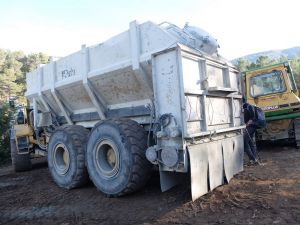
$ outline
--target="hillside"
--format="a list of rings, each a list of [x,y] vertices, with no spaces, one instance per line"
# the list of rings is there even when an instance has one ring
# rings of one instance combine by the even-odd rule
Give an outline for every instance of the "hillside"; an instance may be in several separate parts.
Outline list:
[[[266,51],[257,53],[251,54],[245,56],[239,57],[240,58],[244,58],[250,61],[251,62],[255,63],[259,56],[263,55],[267,55],[269,59],[279,59],[282,55],[287,57],[288,59],[292,59],[298,57],[300,58],[300,46],[295,46],[297,47],[292,47],[292,48]],[[236,64],[238,58],[235,59],[234,59],[230,61],[234,64]]]

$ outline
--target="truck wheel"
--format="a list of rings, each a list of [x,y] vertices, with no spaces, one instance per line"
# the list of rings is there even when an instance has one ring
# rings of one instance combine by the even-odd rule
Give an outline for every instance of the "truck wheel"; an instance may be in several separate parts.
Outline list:
[[[108,196],[113,197],[121,196],[135,191],[144,186],[148,179],[151,171],[151,165],[145,157],[145,151],[147,147],[147,136],[145,131],[136,121],[125,119],[115,119],[102,121],[95,125],[91,133],[87,146],[87,167],[91,179],[97,188]]]
[[[26,171],[31,169],[32,167],[30,156],[30,154],[29,153],[25,154],[18,154],[15,139],[10,139],[10,143],[11,155],[12,165],[15,172]]]
[[[52,176],[52,177],[58,186],[68,189],[79,187],[85,185],[88,181],[88,175],[85,164],[85,155],[86,143],[88,139],[89,131],[85,128],[81,126],[77,125],[70,125],[68,126],[63,126],[57,129],[51,137],[49,141],[48,150],[48,167]]]

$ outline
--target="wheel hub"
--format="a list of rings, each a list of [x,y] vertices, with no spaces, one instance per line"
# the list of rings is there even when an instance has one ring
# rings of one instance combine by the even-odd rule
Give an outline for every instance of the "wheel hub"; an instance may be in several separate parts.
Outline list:
[[[96,149],[95,154],[94,160],[95,158],[95,163],[97,171],[105,178],[111,178],[118,174],[120,166],[119,159],[119,154],[118,150],[116,146],[111,140],[105,139],[101,141],[97,145]]]
[[[66,147],[66,146],[60,143],[61,144],[56,145],[53,155],[53,164],[55,169],[57,173],[61,175],[65,175],[68,172],[70,165],[69,151]]]
[[[111,148],[110,148],[107,153],[107,159],[109,164],[113,167],[115,166],[116,162],[116,156],[113,149]]]

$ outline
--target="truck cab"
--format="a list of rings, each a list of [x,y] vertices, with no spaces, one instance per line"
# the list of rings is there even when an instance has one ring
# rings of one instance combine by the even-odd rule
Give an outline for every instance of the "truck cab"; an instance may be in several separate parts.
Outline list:
[[[288,62],[286,62],[247,71],[243,73],[244,89],[244,94],[246,101],[250,104],[255,105],[263,109],[265,113],[267,122],[267,127],[259,133],[258,139],[265,140],[274,140],[295,138],[295,123],[297,123],[296,119],[300,117],[300,100],[298,96],[299,94],[291,67]]]

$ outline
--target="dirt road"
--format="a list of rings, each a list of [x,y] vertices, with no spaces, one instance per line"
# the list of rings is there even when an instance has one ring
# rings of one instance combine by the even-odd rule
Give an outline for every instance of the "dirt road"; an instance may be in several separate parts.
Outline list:
[[[190,188],[187,182],[165,193],[160,192],[158,176],[154,175],[145,189],[132,195],[120,198],[107,198],[102,194],[91,184],[87,187],[69,191],[60,188],[55,185],[50,176],[45,162],[36,162],[33,171],[18,173],[12,172],[10,167],[0,169],[0,224],[58,224],[62,225],[81,224],[281,224],[300,224],[300,152],[293,148],[270,146],[260,153],[265,165],[246,167],[244,171],[231,180],[230,184],[220,187],[196,201],[191,203]]]

